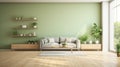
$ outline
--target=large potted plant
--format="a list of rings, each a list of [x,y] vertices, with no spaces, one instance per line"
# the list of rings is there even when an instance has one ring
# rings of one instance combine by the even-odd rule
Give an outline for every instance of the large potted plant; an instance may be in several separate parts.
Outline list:
[[[91,34],[94,39],[96,44],[98,44],[102,34],[102,29],[95,23],[94,22],[91,30]]]
[[[116,50],[117,56],[118,58],[120,55],[119,56],[120,50],[120,44],[119,42],[116,46]]]
[[[86,44],[86,42],[88,38],[88,36],[84,34],[85,35],[80,36],[79,39],[82,43]]]

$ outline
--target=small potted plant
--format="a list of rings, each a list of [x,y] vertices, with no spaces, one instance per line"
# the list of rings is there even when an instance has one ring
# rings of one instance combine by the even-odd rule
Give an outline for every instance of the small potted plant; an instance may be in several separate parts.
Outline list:
[[[120,44],[119,42],[116,46],[116,50],[117,56],[118,58],[120,55],[119,56],[120,50]]]
[[[66,47],[67,43],[67,40],[65,38],[64,44],[63,42],[62,47]]]
[[[14,36],[17,36],[19,34],[17,30],[14,30],[13,33]]]
[[[33,28],[37,28],[37,23],[35,22],[33,22],[32,25]]]
[[[86,42],[88,38],[88,36],[86,35],[82,35],[82,37],[81,35],[79,39],[82,43],[86,44]]]
[[[94,39],[96,44],[98,44],[101,36],[102,34],[102,29],[95,23],[93,23],[93,26],[91,30],[91,34]]]
[[[92,44],[93,42],[93,38],[89,33],[88,37],[89,37],[87,41],[88,41],[88,44]]]
[[[62,46],[62,47],[66,47],[67,44],[63,43]]]

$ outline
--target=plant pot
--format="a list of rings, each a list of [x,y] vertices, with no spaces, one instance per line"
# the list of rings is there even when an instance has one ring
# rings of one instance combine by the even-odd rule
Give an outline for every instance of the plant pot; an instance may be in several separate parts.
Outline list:
[[[89,44],[92,44],[92,41],[90,39]]]
[[[34,16],[33,20],[37,20],[36,16],[35,18]]]
[[[20,34],[20,36],[23,36],[23,34]]]
[[[62,47],[66,47],[66,45],[62,45]]]
[[[94,42],[97,44],[99,44],[99,41],[97,40]]]
[[[22,28],[27,28],[27,25],[22,25]]]
[[[33,26],[33,28],[37,28],[37,26]]]
[[[66,47],[66,44],[62,44],[62,47]]]
[[[88,42],[85,41],[82,43],[86,44]]]
[[[117,52],[117,57],[120,57],[119,52]]]

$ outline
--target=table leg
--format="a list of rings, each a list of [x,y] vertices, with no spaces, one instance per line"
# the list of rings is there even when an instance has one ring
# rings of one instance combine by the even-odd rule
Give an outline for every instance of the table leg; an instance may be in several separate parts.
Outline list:
[[[71,47],[71,53],[73,53],[73,49]]]
[[[42,52],[42,49],[40,49],[40,52]]]

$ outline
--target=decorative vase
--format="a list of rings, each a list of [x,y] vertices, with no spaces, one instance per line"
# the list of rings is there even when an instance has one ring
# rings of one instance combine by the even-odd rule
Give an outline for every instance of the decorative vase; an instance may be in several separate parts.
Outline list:
[[[27,28],[27,25],[22,25],[22,28]]]
[[[30,34],[29,32],[29,36],[32,36],[31,32]]]
[[[23,34],[20,34],[20,36],[23,36]]]
[[[37,33],[33,32],[33,36],[36,36],[36,34]]]
[[[34,16],[33,20],[37,20],[36,16],[35,18]]]

